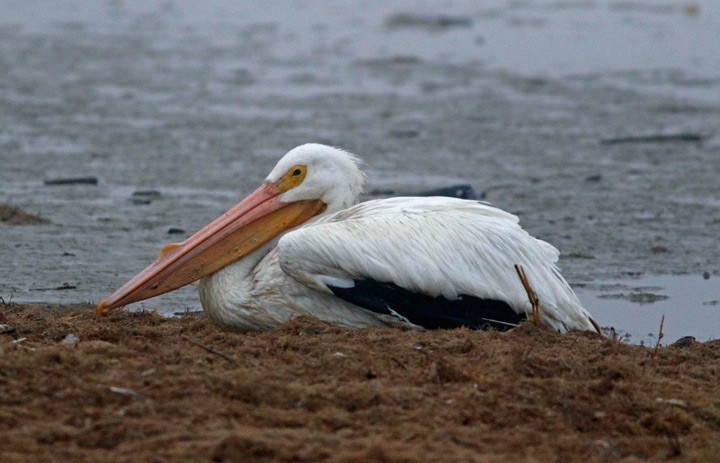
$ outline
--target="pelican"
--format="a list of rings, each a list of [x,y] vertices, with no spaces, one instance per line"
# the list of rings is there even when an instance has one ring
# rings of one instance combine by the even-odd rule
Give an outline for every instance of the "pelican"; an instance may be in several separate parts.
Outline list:
[[[100,313],[150,298],[200,280],[199,291],[202,306],[210,318],[221,324],[256,330],[273,329],[302,314],[343,326],[356,327],[386,325],[430,329],[438,328],[509,329],[527,319],[534,309],[514,266],[521,265],[540,302],[538,319],[556,330],[600,330],[557,269],[558,250],[548,243],[534,238],[520,227],[516,216],[482,202],[444,197],[401,197],[373,200],[356,204],[365,182],[358,157],[341,149],[318,144],[304,144],[285,154],[256,191],[186,240],[165,246],[156,260],[97,306]]]

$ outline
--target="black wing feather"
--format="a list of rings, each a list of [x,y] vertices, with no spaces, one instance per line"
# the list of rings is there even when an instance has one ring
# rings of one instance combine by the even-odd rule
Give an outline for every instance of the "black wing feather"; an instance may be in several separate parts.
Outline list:
[[[460,299],[451,301],[441,296],[435,297],[412,292],[392,283],[384,283],[369,279],[354,280],[354,287],[350,288],[329,287],[337,297],[376,313],[394,316],[427,329],[444,329],[464,327],[475,329],[488,329],[507,330],[526,320],[525,314],[519,314],[504,301],[485,299],[464,295]]]

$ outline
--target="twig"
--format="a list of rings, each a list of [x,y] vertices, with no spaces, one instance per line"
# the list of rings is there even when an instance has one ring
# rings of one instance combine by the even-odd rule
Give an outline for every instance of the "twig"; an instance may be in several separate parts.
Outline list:
[[[520,265],[515,264],[514,267],[527,294],[530,303],[532,307],[532,313],[531,317],[534,322],[540,324],[540,314],[539,316],[540,307],[539,298],[537,294],[531,286],[525,273],[524,268]]]
[[[205,350],[210,353],[218,356],[222,358],[230,363],[235,363],[234,359],[228,355],[213,348],[202,344],[187,337],[184,337],[184,339],[192,344]]]
[[[651,358],[655,358],[659,350],[660,344],[661,341],[664,336],[663,332],[664,320],[664,313],[661,318],[661,321],[658,335],[655,346],[653,350],[650,355]]]
[[[407,368],[402,362],[395,358],[394,357],[390,357],[391,360],[395,362],[398,366],[404,370],[407,370]]]
[[[1,296],[0,297],[0,301],[3,306],[10,305],[12,305],[12,301],[15,291],[14,289],[13,289],[10,294],[8,301],[4,301],[6,300]]]

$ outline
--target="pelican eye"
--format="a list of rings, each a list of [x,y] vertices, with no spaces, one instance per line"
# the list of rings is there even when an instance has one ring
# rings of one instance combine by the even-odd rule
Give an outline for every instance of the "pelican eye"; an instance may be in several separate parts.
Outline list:
[[[295,165],[286,171],[286,172],[281,178],[278,183],[278,187],[279,187],[281,191],[287,191],[299,185],[304,181],[307,171],[307,167],[304,165]]]

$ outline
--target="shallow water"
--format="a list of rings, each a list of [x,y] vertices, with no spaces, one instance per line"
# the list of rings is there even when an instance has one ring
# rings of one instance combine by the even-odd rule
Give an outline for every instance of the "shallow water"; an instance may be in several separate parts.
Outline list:
[[[61,302],[99,301],[146,265],[166,242],[179,241],[227,209],[258,184],[281,154],[307,140],[339,145],[363,156],[372,188],[413,191],[459,183],[471,184],[492,204],[518,214],[525,229],[562,249],[561,268],[570,282],[625,279],[628,273],[720,276],[720,162],[720,54],[709,44],[720,43],[720,6],[709,0],[685,5],[647,1],[518,2],[424,1],[326,3],[309,1],[259,3],[224,0],[202,2],[111,0],[105,2],[9,0],[0,4],[0,200],[46,217],[53,224],[28,227],[0,226],[0,295],[4,300]],[[641,308],[615,310],[605,323],[641,333],[657,332],[658,320],[641,318]],[[191,288],[137,306],[149,308],[198,307],[196,292]],[[45,186],[44,179],[95,175],[99,185]],[[626,137],[698,135],[697,141],[608,142]],[[711,317],[702,324],[720,337],[720,322]],[[133,192],[159,190],[160,195],[140,199]],[[602,299],[621,308],[625,300]],[[186,234],[167,234],[171,227],[183,229]]]
[[[574,285],[580,299],[601,325],[605,327],[614,327],[619,337],[633,343],[643,343],[651,346],[656,342],[661,323],[663,335],[662,344],[672,343],[685,336],[694,336],[699,342],[718,338],[718,320],[720,320],[720,283],[717,277],[704,278],[703,276],[681,275],[655,275],[629,279],[600,281],[579,285]]]

